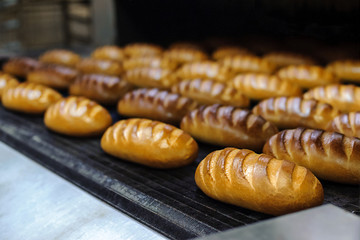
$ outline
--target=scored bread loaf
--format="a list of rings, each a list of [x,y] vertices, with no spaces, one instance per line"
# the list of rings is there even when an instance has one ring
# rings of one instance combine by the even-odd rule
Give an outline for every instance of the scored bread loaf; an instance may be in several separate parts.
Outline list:
[[[40,114],[44,112],[50,105],[62,98],[61,94],[56,91],[52,89],[39,84],[25,82],[5,89],[2,95],[2,103],[4,107],[13,110],[26,113],[36,114]]]
[[[211,80],[193,79],[195,80],[184,80],[180,82],[172,87],[171,91],[190,98],[202,104],[207,104],[207,105],[216,103],[241,107],[248,107],[250,103],[249,99],[243,94],[234,88],[222,83]]]
[[[185,115],[190,111],[196,108],[198,105],[195,101],[177,94],[169,92],[164,90],[155,89],[148,89],[144,88],[142,89],[137,89],[133,91],[127,93],[118,103],[117,109],[119,114],[131,117],[147,118],[174,124],[178,124]]]
[[[247,74],[242,74],[238,75],[231,81],[231,85],[238,90],[243,93],[248,97],[252,99],[260,100],[272,97],[289,96],[301,96],[302,92],[301,88],[297,86],[286,81],[282,80],[276,76],[266,75],[268,74],[262,74],[251,73]]]
[[[171,125],[156,121],[145,119],[134,118],[134,119],[121,120],[108,129],[104,134],[101,140],[101,146],[103,150],[109,154],[119,158],[125,160],[156,168],[173,168],[183,166],[189,164],[194,161],[197,156],[198,146],[194,139],[189,135],[183,131]]]
[[[163,57],[166,58],[170,59],[178,63],[178,64],[182,64],[190,62],[206,60],[209,57],[203,51],[194,49],[178,48],[172,48],[174,49],[170,49],[164,52]]]
[[[334,118],[327,129],[327,131],[332,131],[344,134],[346,136],[351,137],[355,137],[360,138],[360,112],[348,112],[350,113],[345,113],[338,116]]]
[[[318,87],[311,89],[303,95],[303,99],[313,99],[330,104],[341,111],[344,112],[360,111],[360,87],[353,85],[330,84],[330,85]]]
[[[158,56],[141,56],[139,57],[135,57],[127,59],[123,61],[123,66],[125,70],[130,70],[130,69],[146,67],[155,68],[160,68],[173,70],[177,68],[178,64],[176,62],[169,59]]]
[[[51,50],[44,53],[39,57],[39,61],[45,63],[55,64],[75,68],[77,64],[81,61],[81,57],[79,55],[68,50],[58,49],[53,49],[55,50]]]
[[[315,100],[307,100],[300,97],[278,97],[276,98],[272,98],[261,101],[260,103],[253,108],[253,113],[261,116],[267,120],[275,124],[278,128],[283,129],[290,128],[303,127],[325,129],[329,126],[333,118],[340,114],[339,110],[336,109],[330,105],[325,103],[319,102]]]
[[[105,60],[86,58],[88,59],[83,59],[82,61],[77,64],[77,69],[84,74],[101,74],[113,76],[119,76],[123,73],[123,69],[121,63],[117,62],[118,61]]]
[[[12,58],[3,65],[3,72],[19,77],[26,77],[28,73],[38,68],[44,64],[41,64],[41,63],[34,59],[26,57],[19,57],[15,58]]]
[[[263,58],[277,65],[278,68],[283,67],[285,67],[291,65],[311,65],[315,64],[314,60],[307,56],[306,56],[299,54],[288,52],[271,52],[263,56]]]
[[[79,96],[83,96],[90,99],[103,104],[114,104],[121,98],[129,91],[133,89],[133,85],[122,79],[118,77],[113,76],[109,76],[97,74],[86,74],[78,77],[70,87],[69,91],[71,95]]]
[[[217,104],[209,106],[203,106],[188,113],[181,121],[181,128],[195,138],[205,142],[217,145],[244,148],[248,148],[255,151],[261,151],[263,146],[267,139],[278,132],[278,129],[272,124],[261,117],[250,112],[250,111],[230,106],[223,106]]]
[[[328,71],[323,68],[319,66],[307,65],[290,65],[292,66],[285,67],[281,69],[277,72],[277,76],[283,80],[297,85],[303,88],[310,88],[324,85],[338,82],[339,80],[332,72]]]
[[[323,189],[321,184],[317,178],[308,170],[291,162],[277,159],[265,154],[257,154],[249,150],[245,149],[225,148],[225,149],[212,152],[206,158],[201,161],[196,170],[195,177],[195,181],[198,187],[208,196],[217,200],[271,215],[280,215],[293,212],[312,207],[322,204],[324,197]]]
[[[360,61],[358,60],[339,60],[333,62],[328,65],[326,69],[332,72],[338,77],[345,80],[351,80],[356,82],[360,82]]]
[[[240,47],[234,46],[223,46],[218,48],[213,52],[212,57],[212,58],[216,60],[220,60],[224,58],[225,57],[239,55],[252,55],[252,54],[248,49]]]
[[[80,137],[85,136],[95,136],[104,132],[112,123],[112,119],[108,111],[100,105],[95,102],[85,98],[72,96],[60,100],[52,105],[45,111],[44,122],[47,128],[59,133],[71,136],[76,136]]]
[[[19,84],[18,80],[10,75],[2,72],[0,72],[0,99],[2,95],[2,94],[5,89],[9,87],[13,87]]]
[[[290,161],[307,168],[313,172],[317,177],[328,180],[343,183],[360,184],[360,139],[352,137],[347,137],[342,134],[333,132],[328,132],[320,130],[297,128],[298,129],[285,130],[271,137],[265,145],[263,151],[264,153],[272,155],[276,158]]]
[[[162,47],[159,46],[154,44],[146,43],[132,43],[130,44],[129,44],[124,47],[124,51],[126,55],[126,56],[131,57],[145,56],[154,55],[161,55],[163,51]]]
[[[131,69],[126,71],[124,75],[124,79],[129,82],[137,86],[142,87],[157,88],[168,89],[178,81],[178,80],[171,70],[167,69],[157,68],[153,68],[145,67],[143,68],[137,68]]]
[[[109,46],[103,46],[96,49],[92,52],[91,57],[91,58],[103,60],[108,60],[117,61],[121,62],[121,61],[125,60],[125,54],[124,50],[117,46],[107,45]]]
[[[250,72],[259,73],[266,73],[271,74],[276,69],[276,65],[264,59],[255,56],[249,55],[236,55],[234,56],[229,56],[225,57],[219,61],[220,65],[226,68],[228,68],[231,72],[238,73],[246,73]]]

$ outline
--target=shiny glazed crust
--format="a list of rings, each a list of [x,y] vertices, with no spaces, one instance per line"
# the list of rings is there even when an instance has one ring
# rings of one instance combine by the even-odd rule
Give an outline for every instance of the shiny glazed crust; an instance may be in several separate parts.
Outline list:
[[[135,57],[124,60],[123,65],[124,69],[126,70],[130,70],[130,69],[147,67],[154,68],[160,68],[173,70],[177,68],[178,64],[172,60],[163,58],[158,56],[141,56],[139,57]]]
[[[128,93],[119,101],[117,108],[119,114],[131,117],[135,117],[146,118],[157,120],[169,123],[178,124],[185,115],[190,111],[196,108],[198,104],[189,98],[183,97],[177,94],[164,91],[155,88],[153,89],[148,89],[144,88],[142,89],[138,89]]]
[[[135,68],[129,70],[125,72],[124,77],[125,80],[137,86],[142,87],[148,87],[153,88],[151,87],[160,88],[169,88],[175,83],[178,81],[176,77],[173,74],[171,70],[159,68]]]
[[[233,46],[225,46],[217,48],[213,53],[212,56],[213,59],[218,60],[222,59],[226,57],[234,56],[239,55],[252,55],[252,53],[248,50],[244,48]]]
[[[50,106],[45,113],[44,122],[47,128],[59,133],[72,136],[94,136],[102,133],[111,125],[112,121],[111,117],[108,111],[97,103],[82,97],[75,97],[71,96],[61,100]]]
[[[252,99],[260,100],[272,97],[289,96],[298,96],[302,95],[302,91],[300,87],[297,86],[286,81],[281,80],[276,76],[272,76],[264,74],[248,73],[250,74],[242,74],[235,77],[232,81],[232,86],[247,96]]]
[[[24,57],[21,57],[17,58],[13,58],[4,64],[3,68],[3,72],[19,77],[26,77],[27,74],[32,71],[40,67],[42,64],[36,60],[31,58]]]
[[[171,91],[190,98],[202,104],[207,104],[207,105],[216,103],[241,107],[245,107],[249,106],[250,102],[248,98],[244,95],[234,88],[228,86],[224,83],[217,82],[212,80],[207,80],[196,79],[192,80],[184,80],[177,84],[172,87]]]
[[[6,87],[7,88],[14,87],[19,84],[18,80],[10,75],[2,72],[0,72],[0,99],[2,95],[2,94]]]
[[[189,164],[194,161],[197,156],[198,150],[198,145],[192,137],[183,131],[173,126],[161,122],[145,119],[133,118],[135,119],[122,120],[118,122],[111,127],[107,129],[101,140],[101,146],[104,151],[113,156],[129,161],[156,168],[173,168],[183,166]]]
[[[286,52],[271,52],[263,56],[263,58],[277,65],[277,67],[285,67],[291,65],[311,65],[315,64],[315,61],[309,57],[294,53]]]
[[[195,138],[215,145],[239,147],[240,148],[248,148],[255,151],[261,151],[263,146],[267,139],[278,132],[277,128],[272,124],[261,117],[252,113],[248,110],[244,110],[230,106],[221,106],[216,104],[211,106],[204,106],[194,110],[187,114],[181,121],[181,129],[187,132]]]
[[[289,128],[304,127],[320,129],[326,129],[330,124],[333,118],[339,115],[341,113],[336,109],[328,104],[319,102],[314,100],[306,100],[299,97],[279,97],[277,98],[272,98],[261,101],[258,105],[253,108],[253,113],[261,116],[267,120],[275,124],[278,128],[283,129]]]
[[[125,46],[124,51],[127,56],[132,57],[144,56],[151,55],[161,55],[163,51],[162,47],[161,47],[157,45],[145,43],[133,43]]]
[[[70,87],[69,91],[71,95],[82,96],[103,104],[114,104],[121,98],[129,91],[134,87],[131,84],[122,79],[118,77],[95,74],[86,74],[78,77],[75,81]]]
[[[324,102],[330,104],[341,111],[345,112],[360,111],[360,88],[354,85],[350,85],[330,84],[332,85],[323,86],[311,89],[303,95],[304,99],[313,99]]]
[[[51,50],[46,52],[39,57],[39,61],[44,63],[48,63],[66,66],[69,67],[75,68],[77,64],[81,61],[81,57],[79,55],[67,50],[57,49],[53,50]]]
[[[6,88],[2,96],[2,103],[4,107],[13,110],[26,113],[38,114],[42,113],[52,104],[62,98],[62,97],[59,93],[52,89],[39,84],[29,83],[25,82],[20,84],[13,87]]]
[[[341,133],[349,137],[355,137],[360,138],[360,112],[352,112],[348,113],[345,113],[334,118],[331,123],[328,129],[326,130]]]
[[[235,73],[246,73],[250,72],[257,73],[267,73],[269,74],[275,71],[276,67],[276,65],[268,61],[258,57],[249,55],[237,55],[233,56],[229,56],[225,57],[218,62],[224,67]]]
[[[195,174],[195,180],[197,185],[204,193],[210,197],[223,202],[232,204],[256,211],[274,215],[280,215],[316,206],[322,204],[324,197],[322,185],[319,181],[310,171],[305,168],[288,161],[275,159],[271,156],[263,154],[258,154],[246,149],[225,148],[225,149],[212,152],[205,159],[200,162]]]
[[[343,183],[360,184],[360,139],[352,137],[347,137],[342,134],[311,129],[297,128],[298,129],[285,130],[271,137],[264,147],[264,153],[272,155],[276,158],[290,161],[305,167],[312,171],[317,177],[328,180]]]
[[[338,77],[342,79],[348,80],[352,80],[358,82],[360,82],[360,61],[358,60],[338,60],[340,61],[336,61],[329,64],[326,69],[332,72]]]
[[[280,69],[276,75],[283,80],[297,85],[303,88],[310,88],[338,82],[339,80],[334,74],[328,71],[323,68],[318,66],[306,65],[299,65],[297,66],[293,65]]]
[[[125,58],[125,54],[124,50],[119,47],[115,46],[103,46],[94,50],[91,55],[91,58],[97,59],[104,60],[123,61]]]
[[[180,64],[191,62],[206,60],[209,57],[202,51],[193,49],[179,48],[174,48],[176,49],[172,49],[165,51],[163,57],[174,61]]]
[[[101,74],[113,76],[119,76],[122,74],[123,70],[121,63],[114,61],[109,60],[91,59],[84,59],[77,65],[77,69],[84,74]]]

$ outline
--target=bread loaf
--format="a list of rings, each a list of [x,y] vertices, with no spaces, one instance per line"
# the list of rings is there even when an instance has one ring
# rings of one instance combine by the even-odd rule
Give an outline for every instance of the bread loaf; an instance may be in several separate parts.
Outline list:
[[[71,95],[79,96],[83,96],[90,99],[103,104],[115,104],[121,98],[129,91],[134,88],[131,84],[124,80],[118,77],[113,76],[109,76],[97,74],[86,74],[78,77],[75,81],[70,87],[69,91]]]
[[[55,50],[51,50],[44,53],[39,57],[39,61],[44,63],[48,63],[52,64],[61,65],[69,67],[75,68],[77,64],[81,61],[81,57],[79,55],[72,52],[68,50],[58,49],[53,49]]]
[[[179,93],[180,95],[188,97],[202,104],[207,104],[207,105],[216,103],[241,107],[245,107],[249,106],[250,101],[247,97],[237,90],[233,88],[228,86],[224,83],[217,82],[210,80],[195,79],[193,80],[184,80],[180,82],[172,87],[172,92]]]
[[[167,89],[172,88],[170,87],[178,81],[178,80],[171,70],[159,68],[151,68],[145,67],[147,68],[137,68],[131,69],[126,71],[124,75],[124,79],[129,82],[135,85],[140,87],[157,88]]]
[[[328,71],[323,68],[318,66],[306,65],[293,65],[280,69],[277,74],[282,80],[287,81],[293,84],[295,84],[303,88],[310,88],[338,82],[339,80],[334,74]]]
[[[190,111],[196,108],[198,104],[189,98],[183,97],[177,94],[164,91],[155,88],[153,89],[148,89],[144,88],[142,89],[138,89],[128,93],[119,101],[117,109],[119,114],[131,117],[135,117],[146,118],[152,119],[174,124],[179,124],[182,118]]]
[[[216,145],[237,147],[242,148],[248,148],[255,151],[261,151],[263,146],[267,139],[278,132],[277,128],[272,124],[261,117],[253,114],[250,111],[230,106],[221,106],[219,104],[208,106],[203,106],[188,113],[181,121],[181,128],[195,138],[202,141]]]
[[[220,65],[226,68],[235,73],[247,73],[251,72],[256,73],[266,73],[270,74],[275,71],[276,65],[268,61],[258,57],[249,55],[236,55],[234,56],[229,56],[225,57],[219,61]]]
[[[113,76],[119,76],[123,73],[123,69],[121,63],[115,61],[107,60],[93,59],[87,58],[89,59],[84,59],[78,64],[77,65],[77,69],[84,74],[101,74]]]
[[[18,57],[16,58],[12,58],[7,62],[3,65],[3,72],[19,77],[26,77],[28,73],[37,69],[42,65],[41,63],[34,59],[25,57]]]
[[[154,68],[160,68],[172,70],[176,69],[178,65],[177,63],[169,59],[164,58],[157,56],[142,56],[138,57],[135,57],[124,60],[123,65],[124,69],[126,70],[130,70],[130,69],[147,67]]]
[[[272,215],[280,215],[293,212],[312,207],[322,204],[324,197],[323,189],[321,183],[310,171],[305,168],[288,161],[275,159],[271,156],[263,154],[258,154],[246,149],[225,148],[225,149],[212,152],[198,165],[195,175],[195,180],[197,185],[206,195],[217,200]]]
[[[50,106],[45,113],[44,122],[47,128],[59,133],[67,135],[80,137],[85,136],[95,136],[102,133],[111,125],[112,121],[111,117],[108,111],[97,103],[82,97],[77,97],[71,96],[61,100]]]
[[[13,87],[19,84],[18,80],[10,75],[2,72],[0,72],[0,99],[2,95],[2,94],[5,89],[9,87]]]
[[[172,49],[165,51],[163,57],[174,61],[178,63],[178,64],[182,64],[190,62],[206,60],[208,57],[203,51],[192,49],[187,49],[181,48],[183,49],[175,48],[177,49]]]
[[[162,47],[159,46],[154,44],[144,43],[133,43],[125,46],[124,51],[127,56],[132,57],[146,56],[153,55],[161,55],[163,51]]]
[[[297,128],[298,129],[285,130],[271,137],[264,147],[264,153],[272,155],[276,158],[291,161],[312,171],[317,177],[328,180],[343,183],[360,184],[360,139],[352,137],[347,137],[342,134],[311,129]]]
[[[91,58],[103,60],[109,60],[122,62],[126,58],[124,50],[117,46],[112,46],[108,45],[110,46],[103,46],[96,49],[92,52],[91,57]]]
[[[276,76],[272,76],[265,74],[248,73],[250,74],[241,74],[235,77],[231,82],[232,86],[244,94],[251,99],[260,100],[272,97],[289,96],[300,96],[302,93],[301,88],[297,86],[286,81],[282,80]]]
[[[252,53],[247,49],[241,47],[233,46],[223,46],[218,48],[213,52],[212,57],[212,58],[216,60],[220,60],[226,57],[234,56],[239,55],[252,55]]]
[[[319,102],[315,100],[306,100],[299,97],[278,97],[264,100],[257,105],[253,109],[253,113],[261,116],[267,120],[275,124],[278,128],[282,129],[291,128],[295,128],[300,126],[304,127],[313,128],[326,129],[330,124],[333,118],[340,114],[340,112],[329,104]]]
[[[101,146],[104,151],[113,156],[129,161],[156,168],[173,168],[183,166],[189,164],[195,160],[198,150],[198,145],[190,135],[179,129],[167,124],[156,121],[134,118],[136,119],[121,120],[111,127],[107,129],[101,140]]]
[[[62,98],[62,97],[59,93],[52,89],[39,84],[29,83],[25,82],[20,84],[13,87],[9,87],[5,89],[2,95],[2,103],[4,107],[13,110],[26,113],[36,114],[40,114],[44,112],[50,105]]]
[[[333,119],[327,130],[336,132],[344,134],[346,136],[351,137],[355,137],[360,138],[360,112],[352,112],[348,113],[345,113],[338,116]]]
[[[341,111],[344,112],[360,111],[360,87],[353,85],[348,85],[332,84],[330,85],[318,87],[311,89],[303,95],[304,99],[313,99],[330,104]]]
[[[356,82],[360,82],[360,61],[358,60],[339,60],[333,62],[328,65],[326,69],[332,72],[338,77],[345,80],[351,80]]]
[[[271,52],[263,56],[264,59],[275,64],[278,68],[285,67],[291,65],[311,65],[315,64],[315,61],[309,57],[299,54],[288,52]]]

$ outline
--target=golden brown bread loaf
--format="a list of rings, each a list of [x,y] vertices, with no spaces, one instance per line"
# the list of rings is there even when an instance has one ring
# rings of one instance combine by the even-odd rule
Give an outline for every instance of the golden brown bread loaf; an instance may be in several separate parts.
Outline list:
[[[310,129],[298,128],[297,129],[285,130],[271,137],[264,147],[264,153],[269,154],[278,159],[284,159],[305,167],[312,171],[318,177],[327,180],[343,183],[356,184],[360,184],[360,139],[352,137],[347,137],[339,133]]]
[[[184,63],[176,72],[177,77],[181,78],[182,79],[193,79],[197,78],[208,79],[212,79],[216,81],[224,82],[228,82],[233,76],[232,72],[231,74],[228,69],[220,66],[217,62],[209,61],[203,61],[199,62]]]
[[[326,69],[332,72],[338,77],[342,79],[356,81],[354,82],[359,82],[360,80],[360,61],[358,60],[340,60],[332,62],[328,65]]]
[[[247,96],[252,99],[260,100],[272,97],[289,96],[298,96],[302,95],[302,91],[300,87],[290,83],[282,80],[276,76],[264,74],[249,73],[247,74],[242,74],[238,75],[231,81],[231,85]]]
[[[125,46],[124,49],[125,54],[130,57],[135,57],[153,55],[161,55],[163,51],[162,47],[159,46],[154,44],[144,43],[133,43]]]
[[[45,63],[55,64],[75,68],[77,64],[81,61],[81,57],[79,55],[72,52],[68,50],[58,49],[53,49],[55,50],[51,50],[44,53],[39,57],[39,61]]]
[[[241,107],[248,107],[250,103],[249,99],[239,91],[223,83],[218,82],[211,80],[193,79],[195,80],[184,80],[175,85],[171,89],[171,91],[190,98],[202,104],[206,104],[206,105],[218,103],[220,104],[236,106]]]
[[[278,68],[283,67],[285,67],[291,65],[311,65],[315,64],[315,61],[309,57],[299,54],[288,52],[271,52],[269,53],[264,55],[263,58],[270,62],[275,63]]]
[[[278,71],[277,76],[281,78],[282,80],[287,81],[293,84],[295,84],[303,88],[310,88],[338,82],[339,80],[334,74],[330,72],[321,67],[317,66],[307,65],[293,65],[283,68]]]
[[[181,129],[188,133],[196,139],[216,145],[237,147],[242,148],[248,148],[255,151],[261,151],[263,146],[267,139],[278,132],[277,128],[272,124],[261,117],[250,112],[250,111],[230,106],[223,106],[216,104],[209,106],[203,106],[188,113],[181,121]]]
[[[119,114],[131,117],[147,118],[174,124],[178,124],[185,115],[190,111],[196,108],[198,104],[189,98],[183,97],[177,94],[162,90],[156,89],[148,89],[144,88],[132,91],[126,94],[119,102],[117,108]]]
[[[212,57],[212,58],[216,60],[220,60],[224,58],[225,57],[240,55],[252,55],[252,53],[247,49],[241,47],[233,46],[223,46],[218,48],[213,52]]]
[[[137,86],[142,87],[146,87],[153,88],[151,87],[167,89],[169,88],[179,80],[175,77],[175,76],[172,71],[168,69],[156,68],[151,68],[145,67],[143,68],[136,68],[128,70],[125,72],[124,77],[125,80]]]
[[[172,60],[157,56],[141,56],[139,57],[135,57],[124,60],[123,64],[124,70],[128,70],[136,68],[148,67],[153,68],[160,68],[173,70],[177,68],[178,64]]]
[[[19,57],[15,58],[11,58],[8,62],[6,62],[3,67],[3,72],[19,77],[26,77],[27,74],[32,71],[38,68],[44,64],[42,64],[36,60],[31,58],[23,57]]]
[[[261,116],[267,120],[275,124],[278,128],[283,129],[289,128],[304,127],[312,128],[325,129],[329,126],[333,118],[339,115],[341,113],[336,109],[328,104],[319,102],[315,100],[307,100],[300,97],[278,97],[276,98],[272,98],[261,101],[260,103],[253,108],[253,113]]]
[[[351,137],[355,137],[360,138],[360,112],[348,112],[350,113],[345,113],[338,116],[334,118],[327,129],[328,131],[332,131],[344,134],[346,136]]]
[[[89,59],[84,59],[78,64],[77,65],[77,69],[84,74],[101,74],[113,76],[120,76],[123,72],[123,68],[121,64],[121,63],[115,61],[107,60],[93,59],[87,58]]]
[[[3,93],[2,98],[2,103],[4,107],[13,110],[26,113],[38,114],[42,113],[52,104],[62,98],[62,97],[59,93],[52,89],[39,84],[29,83],[25,82],[20,84],[13,87],[6,88]]]
[[[297,211],[323,204],[324,195],[322,186],[318,179],[308,170],[291,162],[277,159],[265,154],[258,154],[246,149],[225,148],[225,149],[212,152],[206,158],[201,161],[196,170],[195,179],[197,186],[208,196],[217,200],[267,214],[276,215],[280,215]]]
[[[96,49],[92,52],[91,57],[91,58],[103,60],[108,60],[117,61],[121,62],[121,61],[125,60],[125,54],[124,50],[117,46],[114,46],[111,45],[107,46],[103,46]]]
[[[83,96],[90,99],[103,104],[114,104],[121,98],[129,91],[134,88],[131,84],[124,80],[118,77],[113,76],[109,76],[97,74],[86,74],[78,77],[75,81],[70,87],[69,91],[71,95],[79,96]]]
[[[189,135],[183,131],[171,125],[156,121],[145,119],[134,118],[134,119],[121,120],[108,129],[103,136],[101,140],[101,146],[104,151],[113,156],[129,161],[156,168],[171,168],[180,167],[189,164],[194,161],[197,156],[198,146],[194,139]]]
[[[180,64],[197,61],[199,61],[205,60],[209,57],[203,51],[199,50],[182,48],[181,49],[177,48],[173,49],[171,49],[164,52],[163,57],[174,61]]]
[[[111,125],[112,119],[108,111],[97,103],[86,98],[70,96],[70,97],[61,100],[50,106],[45,113],[44,122],[47,128],[59,133],[72,136],[93,136],[101,134]]]
[[[19,84],[18,80],[10,75],[2,72],[0,72],[0,98],[1,98],[3,91],[7,88],[13,87]]]
[[[62,89],[64,88],[68,88],[78,75],[79,73],[78,71],[72,68],[67,67],[59,65],[45,65],[27,74],[27,81],[30,82],[41,84],[51,87],[56,88]]]
[[[330,84],[332,85],[322,86],[311,89],[303,95],[303,99],[313,99],[330,104],[341,111],[345,112],[360,111],[360,87],[353,85]]]
[[[235,73],[246,73],[250,72],[259,73],[266,73],[271,74],[276,69],[276,65],[268,61],[258,57],[250,55],[236,55],[234,56],[229,56],[225,57],[219,61],[220,65],[226,68]]]

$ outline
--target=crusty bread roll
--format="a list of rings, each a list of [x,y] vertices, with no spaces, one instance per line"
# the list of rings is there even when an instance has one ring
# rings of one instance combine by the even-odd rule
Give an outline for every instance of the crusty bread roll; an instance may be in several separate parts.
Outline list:
[[[225,148],[225,149],[212,152],[206,158],[201,161],[196,170],[195,177],[195,181],[197,185],[206,195],[217,200],[272,215],[280,215],[297,211],[323,204],[324,195],[322,186],[318,179],[308,170],[291,162],[277,159],[265,154],[258,154],[246,149]]]
[[[242,74],[238,75],[231,81],[231,85],[238,90],[243,93],[251,99],[260,100],[272,97],[289,96],[298,96],[302,95],[302,91],[300,87],[290,83],[282,80],[276,76],[264,74],[249,73],[247,74]]]
[[[14,87],[19,84],[18,80],[10,75],[2,72],[0,72],[0,99],[2,95],[2,94],[5,89],[10,87]]]
[[[212,57],[212,58],[216,60],[220,60],[224,58],[225,57],[240,55],[252,55],[252,54],[248,49],[240,47],[234,46],[221,46],[223,47],[219,47],[213,52]]]
[[[156,168],[173,168],[183,166],[189,164],[194,161],[197,156],[198,150],[198,146],[192,137],[183,131],[173,126],[161,122],[145,119],[133,118],[135,119],[122,120],[118,122],[111,127],[107,129],[101,140],[101,146],[103,150],[109,154],[125,160]]]
[[[163,51],[162,47],[159,46],[154,44],[144,43],[133,43],[125,46],[124,49],[125,54],[130,57],[135,57],[153,55],[161,55]]]
[[[167,69],[157,68],[153,68],[146,67],[142,68],[137,68],[131,69],[126,71],[124,75],[124,79],[129,82],[137,86],[141,87],[158,88],[167,89],[169,88],[178,81],[178,80],[171,70]]]
[[[303,99],[299,97],[278,97],[276,98],[272,98],[261,101],[260,103],[253,108],[253,113],[261,116],[267,120],[275,124],[278,128],[283,129],[289,128],[304,127],[312,128],[325,129],[329,126],[333,118],[340,114],[339,110],[335,109],[335,108],[328,104],[319,102],[315,100],[309,100]]]
[[[119,114],[131,117],[147,118],[174,124],[178,124],[185,115],[190,111],[196,108],[198,104],[189,98],[183,97],[175,93],[171,93],[167,91],[161,90],[155,88],[151,89],[142,88],[130,92],[126,94],[119,102],[117,108]]]
[[[225,57],[219,61],[220,65],[226,68],[235,73],[247,73],[251,72],[256,73],[266,73],[270,74],[273,73],[276,68],[276,65],[268,61],[258,57],[250,55],[237,55],[233,56],[229,56]]]
[[[335,107],[341,111],[345,112],[360,111],[360,87],[353,85],[330,84],[332,85],[322,86],[311,89],[303,95],[303,99],[313,99],[330,104]]]
[[[87,58],[89,59],[84,59],[78,64],[77,65],[77,69],[84,74],[101,74],[113,76],[120,76],[123,72],[123,68],[121,64],[121,63],[115,61],[107,60],[93,59]]]
[[[71,96],[61,100],[50,106],[45,113],[44,122],[47,128],[59,133],[72,136],[94,136],[102,133],[112,124],[112,119],[108,111],[100,105],[95,102],[85,98]]]
[[[326,69],[332,72],[338,77],[345,80],[351,80],[356,82],[360,82],[360,61],[358,60],[339,60],[333,62],[328,65]]]
[[[44,112],[50,105],[62,98],[62,97],[59,93],[52,89],[39,84],[29,83],[25,82],[20,84],[13,87],[9,87],[5,89],[2,95],[2,103],[4,107],[13,110],[26,113],[36,114],[40,114]]]
[[[195,62],[187,63],[181,66],[176,72],[177,77],[181,78],[182,79],[193,79],[197,78],[208,79],[212,79],[216,81],[225,82],[229,82],[233,75],[234,74],[230,73],[228,69],[220,66],[217,62],[209,61],[202,61],[198,62]]]
[[[343,183],[356,184],[360,184],[360,139],[352,137],[347,137],[339,133],[310,129],[298,128],[297,129],[285,130],[271,137],[263,148],[264,153],[272,155],[276,158],[290,161],[307,168],[313,172],[318,177],[327,180]]]
[[[199,50],[191,49],[187,49],[183,48],[181,49],[177,48],[175,49],[171,49],[164,52],[163,57],[166,58],[170,59],[180,64],[197,61],[199,61],[205,60],[209,57],[203,51]]]
[[[124,50],[117,46],[114,46],[111,45],[107,46],[103,46],[96,49],[92,52],[91,57],[91,58],[103,60],[108,60],[117,61],[121,62],[121,61],[125,60],[125,54]]]
[[[255,151],[261,151],[263,146],[267,139],[278,132],[277,128],[272,124],[261,117],[250,112],[250,111],[230,106],[223,106],[216,104],[209,106],[203,106],[188,113],[181,121],[181,128],[195,138],[204,142],[222,146],[229,146],[243,148],[248,148]]]
[[[338,116],[334,118],[327,129],[327,131],[332,131],[344,134],[346,136],[351,137],[355,137],[360,138],[360,112],[348,112],[350,113],[345,113]]]
[[[153,68],[160,68],[173,70],[177,68],[178,64],[174,61],[158,56],[141,56],[139,57],[135,57],[124,60],[123,64],[124,70],[128,70],[136,68],[148,67]]]
[[[171,91],[190,98],[202,104],[206,104],[206,105],[218,103],[220,104],[236,106],[241,107],[248,107],[250,103],[249,99],[239,91],[223,83],[218,82],[211,80],[193,79],[195,80],[184,80],[175,85],[171,89]]]
[[[130,83],[118,77],[113,76],[109,76],[97,74],[86,74],[78,77],[75,81],[70,87],[69,91],[71,95],[79,96],[83,96],[90,99],[103,104],[115,104],[118,100],[124,96],[126,92],[130,91],[133,87]]]
[[[19,77],[26,77],[28,73],[38,68],[44,64],[41,64],[41,63],[34,59],[26,57],[19,57],[15,58],[12,58],[7,62],[3,65],[3,72]]]
[[[69,86],[75,79],[78,76],[79,72],[75,69],[59,65],[45,65],[27,74],[27,81],[30,82],[41,84],[51,87],[61,89],[68,88]]]
[[[39,61],[45,63],[55,64],[75,68],[77,64],[81,61],[81,57],[77,54],[72,52],[72,51],[60,49],[53,49],[55,50],[51,50],[44,53],[39,57]]]
[[[263,58],[275,64],[278,68],[285,67],[291,65],[314,65],[315,61],[311,58],[310,57],[299,54],[288,52],[271,52],[269,53],[264,55]]]
[[[330,72],[319,66],[307,65],[292,65],[281,69],[277,72],[277,76],[281,78],[282,80],[287,81],[293,84],[295,84],[303,88],[310,88],[338,82],[339,80],[334,74]]]

